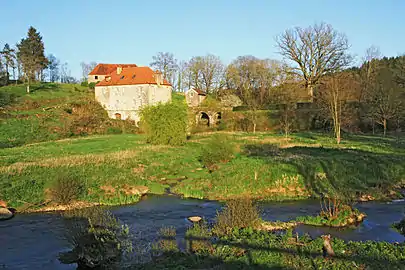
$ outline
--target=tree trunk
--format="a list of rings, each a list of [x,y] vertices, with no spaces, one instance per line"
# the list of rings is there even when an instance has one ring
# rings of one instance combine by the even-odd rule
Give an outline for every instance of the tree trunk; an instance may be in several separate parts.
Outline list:
[[[253,133],[257,132],[256,131],[256,122],[253,122]]]
[[[339,126],[336,131],[336,136],[337,144],[340,144],[341,140],[341,131],[340,126]]]
[[[30,79],[28,76],[28,82],[27,87],[26,90],[27,88],[27,93],[30,93]]]
[[[384,134],[383,132],[385,138],[386,135],[387,123],[387,122],[386,118],[385,120],[384,118],[383,122]]]

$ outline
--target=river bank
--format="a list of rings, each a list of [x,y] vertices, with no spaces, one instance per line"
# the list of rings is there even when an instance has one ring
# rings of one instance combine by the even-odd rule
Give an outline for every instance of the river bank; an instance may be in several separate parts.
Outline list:
[[[24,268],[37,269],[75,269],[74,266],[60,264],[56,258],[59,252],[65,251],[69,245],[64,238],[65,231],[62,217],[56,212],[50,213],[33,213],[21,214],[6,222],[0,222],[0,241],[7,244],[0,255],[0,265],[5,265],[11,269],[20,269]],[[217,212],[223,204],[213,201],[189,199],[182,199],[172,196],[153,196],[149,195],[134,205],[107,207],[124,223],[129,225],[131,232],[137,238],[136,242],[146,247],[158,239],[158,233],[161,227],[175,227],[179,238],[185,237],[185,232],[191,224],[187,218],[191,216],[202,216],[209,221],[213,221]],[[312,238],[317,238],[324,234],[330,234],[334,237],[348,241],[365,241],[369,240],[390,242],[405,242],[405,237],[390,227],[393,223],[398,222],[405,214],[405,202],[384,203],[380,202],[368,202],[360,203],[356,206],[360,211],[367,213],[367,217],[362,224],[355,228],[342,229],[301,225],[294,228],[293,232],[302,235],[308,233]],[[269,221],[289,221],[303,215],[316,215],[319,211],[319,201],[305,201],[296,202],[268,203],[262,204],[262,219]]]

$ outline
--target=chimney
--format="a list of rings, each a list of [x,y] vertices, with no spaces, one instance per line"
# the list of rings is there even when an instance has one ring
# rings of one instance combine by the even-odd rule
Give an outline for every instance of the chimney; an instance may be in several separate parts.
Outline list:
[[[158,86],[161,86],[159,85],[163,84],[163,75],[160,71],[156,70],[154,74],[155,80]]]
[[[117,73],[118,75],[121,74],[122,70],[122,68],[123,67],[119,66],[117,68]]]

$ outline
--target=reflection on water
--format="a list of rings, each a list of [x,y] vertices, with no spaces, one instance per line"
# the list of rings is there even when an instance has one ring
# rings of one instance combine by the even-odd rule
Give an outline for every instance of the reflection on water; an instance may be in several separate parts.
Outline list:
[[[24,215],[17,215],[14,219],[0,223],[0,269],[50,269],[75,269],[75,265],[61,265],[57,259],[57,254],[67,248],[67,244],[63,236],[63,224],[58,214],[28,214]],[[135,205],[110,208],[115,215],[125,223],[131,226],[131,230],[140,242],[149,243],[155,239],[157,231],[164,226],[173,226],[177,228],[177,235],[182,237],[190,223],[186,217],[198,215],[203,216],[210,221],[214,219],[217,210],[221,207],[220,203],[190,199],[185,200],[172,196],[151,196]],[[384,203],[372,202],[359,204],[355,206],[367,214],[367,218],[359,227],[352,229],[335,229],[320,227],[300,226],[295,230],[301,234],[306,232],[315,237],[328,232],[333,236],[348,240],[355,240],[359,241],[372,240],[395,242],[405,241],[405,237],[390,228],[391,224],[401,219],[405,214],[405,201],[398,201],[390,203]],[[316,201],[271,203],[263,204],[263,218],[267,220],[278,220],[287,221],[301,215],[310,215],[318,213],[320,204]]]

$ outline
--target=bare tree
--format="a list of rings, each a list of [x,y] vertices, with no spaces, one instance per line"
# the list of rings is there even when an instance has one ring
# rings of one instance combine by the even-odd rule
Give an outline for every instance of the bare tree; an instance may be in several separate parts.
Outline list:
[[[324,110],[328,112],[333,123],[334,133],[336,140],[337,144],[340,144],[341,140],[341,131],[342,117],[344,116],[344,112],[346,108],[346,104],[349,99],[351,95],[351,91],[358,88],[358,81],[355,79],[353,74],[349,72],[340,72],[342,73],[333,74],[328,76],[323,79],[321,84],[319,88],[318,99],[319,97],[319,103]]]
[[[293,64],[293,72],[301,77],[305,82],[310,96],[313,97],[313,89],[323,75],[339,71],[351,63],[352,58],[347,52],[349,48],[348,40],[344,34],[338,32],[329,24],[322,23],[304,28],[297,27],[287,30],[276,38],[277,45],[282,56]]]
[[[276,63],[269,60],[262,60],[252,56],[240,56],[227,67],[226,74],[226,84],[228,88],[234,90],[248,108],[246,112],[253,126],[253,132],[257,131],[256,130],[258,116],[258,112],[268,100],[269,94],[272,87],[276,84],[278,76],[277,74],[278,66],[276,65],[269,65],[269,63]]]
[[[175,72],[178,67],[177,61],[172,53],[166,52],[158,52],[157,55],[152,57],[153,62],[149,64],[151,66],[158,70],[162,72],[164,78],[170,82],[173,85]]]
[[[368,104],[369,114],[379,124],[383,126],[383,131],[384,137],[386,134],[388,121],[397,117],[402,114],[404,105],[405,89],[401,87],[395,81],[393,72],[387,67],[379,67],[376,83],[373,87],[370,88],[367,94],[368,100],[367,99]]]
[[[88,63],[82,62],[80,63],[82,70],[82,81],[87,81],[88,74],[97,66],[97,63],[93,61],[93,62]]]

